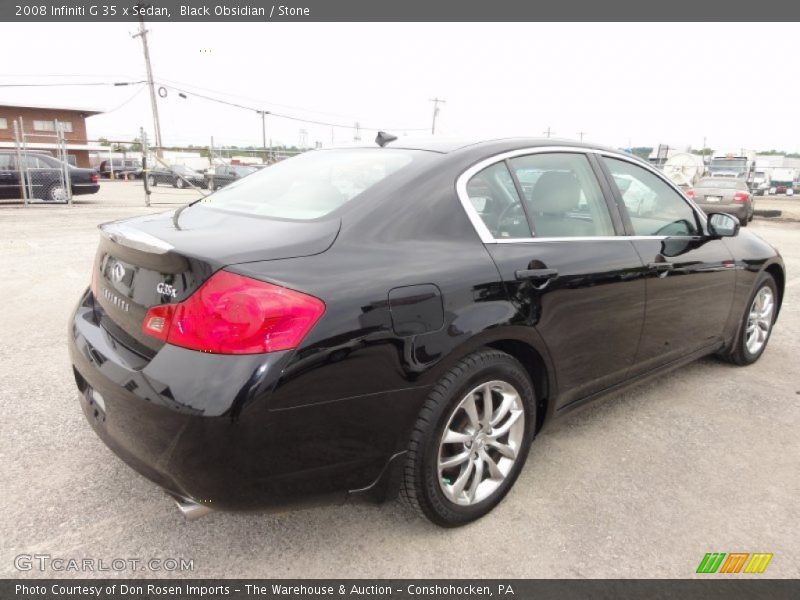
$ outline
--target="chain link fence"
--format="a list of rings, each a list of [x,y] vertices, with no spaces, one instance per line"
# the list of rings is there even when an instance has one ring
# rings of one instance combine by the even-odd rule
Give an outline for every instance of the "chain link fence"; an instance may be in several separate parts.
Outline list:
[[[52,122],[52,131],[26,131],[26,124],[22,118],[13,120],[14,145],[13,150],[5,150],[0,153],[0,194],[3,199],[21,201],[26,205],[37,202],[71,204],[73,193],[72,168],[69,163],[64,124],[56,120]]]

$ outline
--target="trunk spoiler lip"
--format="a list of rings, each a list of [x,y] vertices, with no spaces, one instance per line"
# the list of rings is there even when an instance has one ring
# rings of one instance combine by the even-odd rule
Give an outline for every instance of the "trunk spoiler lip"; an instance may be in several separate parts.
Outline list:
[[[120,223],[108,223],[97,226],[102,236],[118,244],[137,250],[158,254],[165,254],[173,250],[174,246],[162,240],[140,230]]]

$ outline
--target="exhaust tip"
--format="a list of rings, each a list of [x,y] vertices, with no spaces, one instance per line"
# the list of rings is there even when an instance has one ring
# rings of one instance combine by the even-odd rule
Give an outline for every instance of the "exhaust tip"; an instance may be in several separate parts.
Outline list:
[[[181,498],[174,498],[175,502],[178,509],[186,519],[191,521],[196,520],[210,513],[212,509],[205,505],[200,504],[192,500]]]

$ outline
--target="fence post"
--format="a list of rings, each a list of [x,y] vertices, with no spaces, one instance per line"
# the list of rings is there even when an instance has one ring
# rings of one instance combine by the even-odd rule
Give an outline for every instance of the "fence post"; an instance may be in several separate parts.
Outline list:
[[[22,161],[21,142],[20,124],[18,119],[15,119],[13,123],[14,127],[14,137],[17,162],[17,168],[19,176],[19,182],[23,197],[24,205],[26,208],[28,205],[27,185],[25,181],[25,172]]]

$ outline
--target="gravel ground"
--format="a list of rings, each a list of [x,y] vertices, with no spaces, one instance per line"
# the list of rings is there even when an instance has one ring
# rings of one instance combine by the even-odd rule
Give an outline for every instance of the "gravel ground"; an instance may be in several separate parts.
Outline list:
[[[87,283],[99,222],[167,208],[166,204],[193,197],[193,193],[159,188],[153,200],[162,204],[145,210],[140,183],[108,182],[100,193],[70,207],[0,205],[0,282],[6,303],[0,319],[0,401],[7,411],[0,425],[0,577],[85,576],[92,573],[17,571],[13,558],[20,554],[47,554],[54,557],[99,559],[169,557],[194,559],[194,570],[182,573],[121,570],[118,576],[269,577],[691,577],[705,552],[773,552],[767,576],[800,577],[800,379],[796,361],[800,350],[800,275],[800,224],[756,220],[749,228],[782,249],[790,277],[783,312],[765,355],[757,365],[740,369],[708,358],[551,423],[533,445],[527,466],[507,499],[487,518],[458,530],[442,530],[416,518],[397,502],[379,506],[338,506],[275,515],[214,513],[193,523],[184,520],[167,497],[112,455],[86,425],[77,401],[66,349],[67,317]]]

